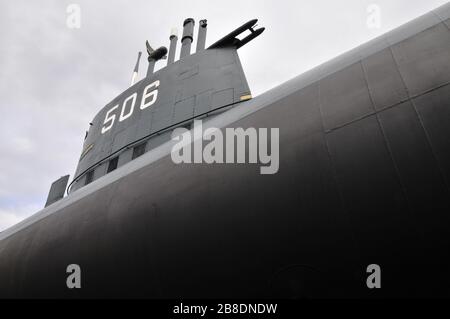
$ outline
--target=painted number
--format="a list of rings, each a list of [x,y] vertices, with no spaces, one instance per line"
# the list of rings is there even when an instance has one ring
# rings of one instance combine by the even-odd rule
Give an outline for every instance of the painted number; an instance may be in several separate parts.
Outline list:
[[[134,110],[135,100],[136,102],[137,93],[134,93],[134,94],[130,96],[124,100],[121,112],[119,119],[119,123],[120,122],[126,119],[131,116]],[[129,113],[124,114],[126,109],[127,104],[130,100],[132,101],[131,104],[130,108],[128,112]]]
[[[154,104],[156,101],[158,94],[158,88],[160,84],[159,79],[146,86],[143,92],[140,108],[142,110]],[[123,101],[121,111],[119,117],[119,122],[121,122],[129,117],[133,114],[137,96],[136,92],[129,96]],[[112,114],[120,105],[116,105],[109,109],[106,114],[101,132],[103,134],[112,128],[114,124],[116,118],[116,114]]]
[[[113,126],[116,115],[114,114],[113,113],[110,117],[110,113],[114,111],[120,105],[117,105],[111,108],[111,109],[107,111],[104,122],[104,126],[102,128],[101,133],[102,131],[102,135],[103,134],[107,131]],[[105,126],[109,121],[111,123],[107,126]]]
[[[142,97],[140,109],[142,110],[154,104],[156,101],[158,94],[158,90],[156,89],[159,85],[161,81],[158,80],[146,86],[146,87],[143,92],[143,97]],[[155,88],[154,91],[150,89]],[[150,99],[150,100],[147,99],[151,98]]]

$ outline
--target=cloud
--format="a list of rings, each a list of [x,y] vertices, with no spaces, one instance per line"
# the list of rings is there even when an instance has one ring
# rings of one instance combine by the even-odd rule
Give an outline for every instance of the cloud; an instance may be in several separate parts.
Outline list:
[[[0,232],[4,230],[21,221],[24,218],[18,216],[13,213],[10,212],[0,211]]]
[[[20,202],[16,205],[9,205],[5,207],[0,209],[0,232],[10,227],[36,212],[41,208],[37,205],[31,204],[27,204]]]

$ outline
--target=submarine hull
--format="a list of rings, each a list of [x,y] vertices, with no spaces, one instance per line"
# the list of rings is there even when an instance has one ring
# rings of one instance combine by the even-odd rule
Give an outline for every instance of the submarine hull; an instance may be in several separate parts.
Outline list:
[[[0,242],[0,298],[84,298],[105,297],[172,298],[290,298],[352,297],[373,298],[418,297],[449,297],[450,241],[450,84],[450,33],[448,20],[433,12],[378,40],[342,56],[216,117],[219,128],[279,128],[279,171],[275,174],[263,175],[258,164],[221,163],[175,164],[169,153],[154,157],[151,151],[125,166],[46,208],[45,216],[15,230],[5,232]],[[68,289],[66,269],[72,263],[81,267],[81,289]],[[381,271],[381,290],[367,287],[368,265],[379,264]]]

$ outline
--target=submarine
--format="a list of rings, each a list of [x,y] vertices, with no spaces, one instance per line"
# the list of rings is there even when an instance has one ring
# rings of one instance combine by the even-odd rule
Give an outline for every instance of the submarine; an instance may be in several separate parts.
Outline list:
[[[0,298],[149,298],[153,299],[208,298],[450,298],[450,292],[450,15],[450,7],[449,3],[438,8],[255,97],[251,93],[238,53],[239,48],[264,34],[253,19],[206,48],[207,20],[199,21],[196,52],[191,53],[196,21],[191,18],[184,20],[179,59],[175,60],[178,37],[175,31],[170,34],[170,48],[146,46],[148,65],[146,76],[136,83],[140,53],[130,87],[98,111],[86,134],[76,172],[68,186],[69,176],[63,176],[52,184],[45,208],[19,223],[0,233]],[[181,158],[197,140],[199,123],[217,138],[221,136],[229,142],[228,129],[248,133],[240,142],[209,153],[215,160],[174,161],[174,147],[183,140]],[[276,161],[277,166],[265,175],[261,169]],[[166,60],[167,65],[155,72],[155,64]],[[260,154],[265,146],[265,156],[271,155],[269,164]],[[78,275],[74,285],[69,285],[76,271]],[[252,135],[259,138],[257,145],[252,145]]]

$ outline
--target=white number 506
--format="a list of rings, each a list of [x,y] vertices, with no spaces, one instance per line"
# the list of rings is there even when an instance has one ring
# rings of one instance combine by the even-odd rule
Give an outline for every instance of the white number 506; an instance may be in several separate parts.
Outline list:
[[[157,80],[146,86],[143,91],[140,108],[142,110],[154,104],[156,101],[158,95],[158,91],[157,89],[160,84],[160,80]],[[120,122],[131,116],[134,110],[134,106],[136,99],[136,93],[133,93],[123,101],[122,106],[119,122]],[[103,134],[112,128],[114,124],[116,118],[116,114],[111,114],[119,107],[119,103],[107,111],[105,117],[103,125],[101,132]],[[127,104],[131,99],[131,104],[130,109],[127,114],[124,114],[125,108]]]

